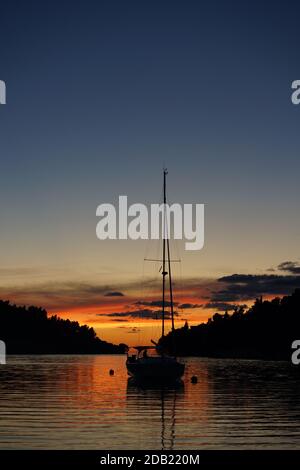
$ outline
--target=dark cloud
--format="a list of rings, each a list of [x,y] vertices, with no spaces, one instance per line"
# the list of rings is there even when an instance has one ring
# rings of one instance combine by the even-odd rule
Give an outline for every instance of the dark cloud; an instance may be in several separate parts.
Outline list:
[[[111,291],[113,292],[108,292],[104,294],[104,296],[109,297],[122,297],[125,295],[121,292],[117,291]]]
[[[137,301],[132,304],[134,305],[146,306],[153,307],[162,307],[162,300],[155,300],[151,301]],[[167,301],[165,301],[165,307],[167,307],[171,305],[171,302]],[[179,304],[173,301],[173,305],[176,306]]]
[[[278,265],[278,270],[288,272],[292,274],[300,275],[300,266],[297,262],[289,261],[285,261]]]
[[[162,311],[160,310],[146,309],[136,309],[138,310],[134,310],[122,312],[115,312],[107,314],[106,315],[107,317],[114,318],[123,318],[125,317],[134,318],[153,319],[158,320],[162,319]],[[170,318],[170,314],[169,312],[165,312],[165,317],[166,319]],[[174,312],[174,315],[177,316],[179,312]],[[97,316],[102,316],[102,314],[97,314]]]
[[[295,288],[300,287],[300,277],[296,275],[287,275],[265,274],[261,275],[243,274],[232,274],[234,275],[225,276],[218,279],[218,282],[225,285],[225,288],[213,292],[211,298],[211,302],[235,302],[249,300],[264,295],[286,295],[291,293]]]
[[[203,307],[202,306],[201,304],[184,303],[183,303],[181,304],[179,304],[178,307],[180,309],[191,309]]]
[[[218,311],[230,311],[234,310],[238,307],[246,307],[248,306],[244,304],[242,305],[238,305],[225,302],[209,302],[202,307],[205,309],[214,309]]]
[[[128,319],[119,318],[115,318],[113,319],[112,320],[112,321],[117,322],[128,322]]]
[[[162,307],[162,301],[160,300],[155,300],[153,301],[138,301],[133,303],[133,305],[147,306],[152,307]],[[181,309],[190,309],[199,308],[203,305],[199,304],[185,303],[180,304],[177,302],[173,302],[173,305]],[[171,302],[169,301],[165,301],[165,306],[167,307],[171,306]]]

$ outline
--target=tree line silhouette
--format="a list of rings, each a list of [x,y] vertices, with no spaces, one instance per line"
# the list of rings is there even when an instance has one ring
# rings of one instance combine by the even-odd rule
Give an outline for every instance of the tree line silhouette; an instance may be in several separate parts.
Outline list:
[[[189,327],[187,322],[183,327],[172,332],[159,340],[159,348],[167,352],[185,356],[192,355],[196,356],[219,357],[254,358],[285,360],[290,360],[292,351],[291,344],[296,339],[300,339],[300,289],[296,289],[292,295],[274,299],[270,301],[261,298],[256,300],[253,306],[247,310],[242,307],[237,307],[232,315],[215,313],[205,324]]]
[[[0,339],[6,342],[7,354],[116,354],[125,353],[126,349],[126,345],[122,344],[116,345],[109,343],[98,338],[94,329],[85,325],[81,325],[75,321],[65,320],[55,316],[48,317],[46,309],[33,306],[27,307],[14,305],[7,301],[0,300]]]

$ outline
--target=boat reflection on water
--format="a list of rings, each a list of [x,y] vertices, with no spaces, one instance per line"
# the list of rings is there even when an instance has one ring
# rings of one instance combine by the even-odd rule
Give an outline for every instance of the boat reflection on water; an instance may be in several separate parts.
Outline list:
[[[161,450],[173,450],[176,446],[176,412],[178,407],[183,400],[184,392],[184,383],[182,380],[169,384],[161,385],[144,381],[137,381],[134,377],[129,377],[127,383],[127,410],[132,410],[136,413],[144,409],[142,426],[138,432],[143,432],[142,429],[147,429],[147,435],[152,428],[156,442],[158,430],[160,430],[160,434]],[[140,437],[141,443],[143,442],[143,436]],[[144,410],[148,410],[147,414]]]

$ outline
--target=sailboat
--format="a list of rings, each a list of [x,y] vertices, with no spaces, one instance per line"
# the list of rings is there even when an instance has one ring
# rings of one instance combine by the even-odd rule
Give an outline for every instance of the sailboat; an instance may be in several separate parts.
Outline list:
[[[155,346],[137,346],[133,349],[137,350],[137,354],[127,355],[126,366],[129,375],[139,381],[151,381],[151,383],[162,382],[174,382],[179,380],[184,374],[185,365],[178,360],[175,355],[173,356],[167,355],[160,351],[156,342],[152,341]],[[164,204],[163,223],[162,258],[162,266],[161,270],[162,278],[162,337],[165,337],[165,325],[166,309],[167,303],[170,307],[171,325],[172,334],[175,330],[174,321],[174,307],[171,268],[169,238],[166,233],[166,205],[167,201],[166,194],[166,183],[167,169],[163,169],[163,200]],[[166,302],[166,280],[167,276],[169,280],[169,289],[170,301]],[[159,354],[156,356],[148,355],[148,349],[156,349]]]

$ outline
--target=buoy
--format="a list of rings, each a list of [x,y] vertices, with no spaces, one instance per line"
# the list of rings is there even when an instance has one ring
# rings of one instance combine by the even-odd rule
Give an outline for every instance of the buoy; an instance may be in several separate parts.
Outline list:
[[[192,376],[191,379],[191,383],[195,384],[199,381],[198,380],[197,376]]]
[[[114,374],[114,370],[112,369],[110,369],[109,373],[112,377]]]

